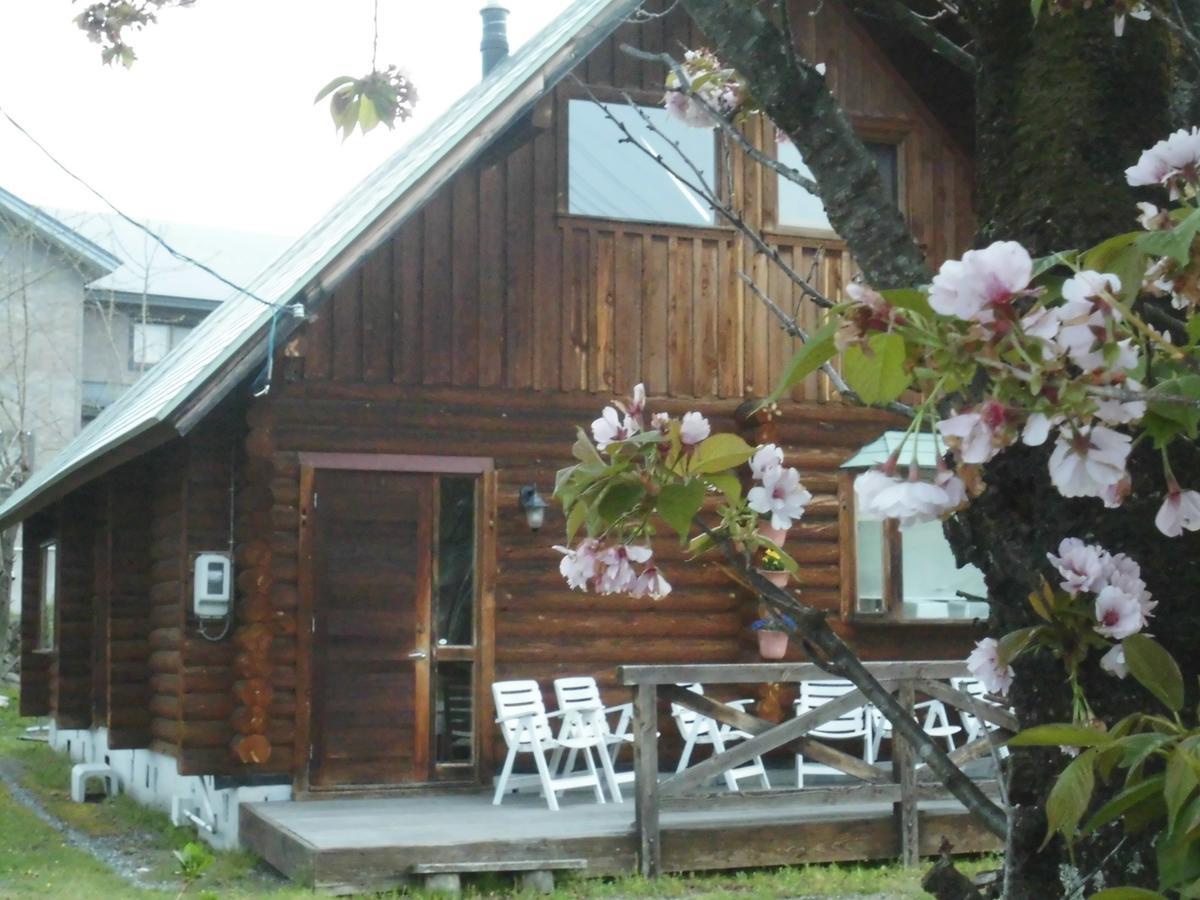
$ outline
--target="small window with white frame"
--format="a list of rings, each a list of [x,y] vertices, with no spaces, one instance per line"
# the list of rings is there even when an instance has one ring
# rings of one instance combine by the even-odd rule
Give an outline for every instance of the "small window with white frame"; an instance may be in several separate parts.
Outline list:
[[[597,102],[573,98],[568,105],[567,141],[568,167],[568,213],[576,215],[702,227],[715,225],[715,211],[683,181],[702,182],[707,190],[715,192],[717,160],[715,135],[711,129],[688,127],[659,107]],[[650,154],[660,155],[669,167],[683,175],[683,180],[657,162]],[[616,119],[630,134],[628,139],[611,119]]]
[[[190,326],[150,321],[135,321],[131,328],[130,369],[146,369],[160,362],[172,348],[180,342],[191,330]]]
[[[824,231],[833,231],[820,198],[782,175],[778,175],[778,225],[789,228]],[[899,160],[898,143],[867,140],[864,145],[879,169],[886,192],[894,202],[899,202]],[[784,140],[777,145],[777,161],[811,178],[812,174],[795,145],[789,140]]]
[[[47,541],[40,546],[40,584],[38,642],[38,650],[51,651],[55,650],[57,610],[57,554],[58,546],[56,541]]]
[[[849,572],[843,571],[843,610],[852,616],[874,616],[899,621],[971,621],[987,618],[986,587],[981,570],[972,565],[958,566],[939,520],[901,529],[895,520],[882,520],[857,508],[853,487],[854,478],[864,470],[884,462],[901,444],[903,432],[887,432],[844,464],[841,485],[841,515],[848,519],[841,533],[851,535],[855,546],[841,549],[855,561]],[[912,449],[914,440],[918,465],[932,473],[936,465],[936,455],[946,449],[936,444],[932,434],[909,436],[907,446]]]

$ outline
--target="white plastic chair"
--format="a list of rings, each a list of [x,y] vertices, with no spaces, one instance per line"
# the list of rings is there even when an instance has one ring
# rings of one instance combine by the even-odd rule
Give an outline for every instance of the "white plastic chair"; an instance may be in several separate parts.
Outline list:
[[[688,766],[694,748],[699,745],[712,745],[714,754],[724,753],[727,745],[751,738],[750,734],[719,722],[694,710],[672,703],[672,715],[685,743],[676,771],[681,772]],[[761,756],[755,756],[750,764],[726,770],[722,775],[729,790],[738,791],[738,780],[755,777],[759,778],[763,790],[771,788]],[[752,700],[727,701],[726,704],[742,711]],[[702,684],[680,684],[690,691],[700,695],[704,694]]]
[[[806,735],[829,740],[848,740],[861,739],[863,743],[863,758],[868,763],[874,763],[876,744],[872,742],[871,721],[865,700],[864,705],[844,712],[837,717],[812,728]],[[796,717],[803,715],[845,695],[856,688],[851,682],[844,680],[800,681],[799,698],[793,703]],[[803,788],[805,771],[826,771],[826,767],[804,762],[803,754],[797,753],[795,759],[797,788]]]
[[[999,707],[998,703],[988,698],[986,689],[982,682],[974,678],[966,677],[950,678],[950,684],[952,688],[973,697],[981,704]],[[975,715],[965,710],[958,710],[965,734],[965,742],[968,743],[982,736],[988,731],[994,730],[999,727],[980,719]],[[1001,745],[998,752],[1002,757],[1008,755],[1008,749],[1006,745]]]
[[[605,746],[593,729],[576,729],[574,722],[582,716],[578,710],[546,714],[539,684],[531,679],[493,683],[492,690],[497,717],[508,751],[496,788],[493,805],[501,805],[517,753],[526,752],[533,755],[544,797],[551,810],[558,810],[557,792],[592,786],[598,803],[605,803],[598,772],[591,752],[594,747],[604,754]],[[547,759],[546,752],[560,749],[583,750],[588,772],[559,777]],[[560,738],[554,736],[549,719],[560,716],[565,719]]]
[[[620,748],[628,743],[631,747],[635,739],[630,726],[633,713],[632,704],[627,703],[605,708],[596,680],[589,676],[575,676],[555,679],[554,686],[559,711],[574,710],[580,714],[570,720],[571,729],[580,731],[580,736],[596,731],[604,750],[601,761],[610,793],[615,802],[623,802],[619,784],[634,782],[634,771],[616,772],[615,767]],[[573,771],[578,750],[572,749],[567,752],[565,773]],[[561,746],[552,758],[552,768],[562,752]],[[617,723],[614,728],[609,719],[612,714],[617,714]],[[564,732],[569,723],[564,719]]]
[[[922,729],[931,737],[944,739],[948,750],[953,750],[955,746],[954,736],[963,730],[960,726],[951,724],[946,706],[939,700],[929,700],[915,704],[914,711],[919,719],[923,712]],[[892,739],[892,723],[873,705],[870,710],[873,721],[873,740],[872,755],[874,759],[878,759],[881,742],[885,738]]]

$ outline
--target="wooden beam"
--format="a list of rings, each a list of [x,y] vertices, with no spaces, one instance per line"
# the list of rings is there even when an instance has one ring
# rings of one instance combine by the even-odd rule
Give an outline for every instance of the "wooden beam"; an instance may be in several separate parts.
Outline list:
[[[893,745],[893,774],[900,787],[900,798],[894,807],[900,850],[900,864],[906,866],[916,866],[919,862],[919,837],[918,806],[916,788],[915,748],[899,734],[894,732]],[[901,684],[897,693],[897,700],[907,714],[912,715],[915,704],[915,692],[911,680]]]
[[[750,664],[662,665],[624,665],[618,667],[618,678],[621,684],[631,686],[646,683],[666,685],[683,683],[730,684],[797,682],[808,680],[827,680],[832,676],[814,663]],[[964,662],[957,660],[926,660],[916,661],[865,663],[866,668],[880,681],[893,681],[916,678],[931,679],[947,679],[951,677],[965,677],[969,675]]]
[[[931,680],[927,677],[918,679],[914,686],[917,691],[974,715],[980,719],[1015,733],[1020,730],[1016,717],[1011,711],[997,705],[980,700],[964,692],[957,690],[942,682]]]
[[[638,836],[638,863],[640,873],[645,877],[658,877],[662,871],[659,811],[657,728],[658,708],[657,690],[655,684],[642,684],[637,687],[634,698],[635,805],[635,829]]]

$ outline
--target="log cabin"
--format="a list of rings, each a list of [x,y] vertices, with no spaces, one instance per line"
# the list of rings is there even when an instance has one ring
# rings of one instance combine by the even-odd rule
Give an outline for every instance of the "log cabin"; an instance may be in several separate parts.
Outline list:
[[[788,263],[837,297],[856,269],[816,199],[721,144],[713,130],[685,129],[662,112],[664,69],[619,51],[623,42],[654,52],[706,45],[681,4],[627,0],[573,0],[545,30],[489,70],[481,82],[348,196],[243,292],[232,298],[2,506],[0,521],[24,526],[21,713],[50,718],[54,744],[77,758],[112,764],[128,792],[198,824],[216,845],[237,845],[238,803],[490,784],[498,750],[489,687],[495,680],[593,674],[612,701],[623,701],[617,665],[755,661],[755,602],[708,562],[687,562],[669,545],[659,551],[676,590],[662,601],[571,593],[556,572],[563,516],[551,506],[541,531],[531,531],[519,498],[527,485],[548,494],[574,436],[611,399],[644,382],[655,409],[704,411],[715,427],[781,443],[815,499],[789,538],[805,599],[824,608],[866,659],[961,659],[978,629],[975,608],[954,608],[942,582],[957,577],[938,530],[913,538],[855,518],[848,463],[896,423],[882,412],[842,405],[820,374],[797,386],[772,420],[740,418],[744,402],[767,395],[796,347],[738,275],[743,273],[809,327],[819,320],[798,289],[734,230],[620,138],[589,92],[636,129],[632,101],[691,156]],[[967,248],[973,235],[970,147],[902,57],[836,1],[803,6],[794,38],[806,58],[826,61],[828,79],[865,139],[932,264]],[[750,120],[744,132],[764,152],[803,165],[767,120]]]

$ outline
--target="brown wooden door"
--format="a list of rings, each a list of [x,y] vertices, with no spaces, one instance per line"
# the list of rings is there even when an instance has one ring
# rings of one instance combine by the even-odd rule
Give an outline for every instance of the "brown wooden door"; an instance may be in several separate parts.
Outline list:
[[[318,469],[313,480],[313,591],[311,756],[308,781],[312,788],[401,784],[429,779],[429,632],[434,483],[431,477],[390,472]]]

